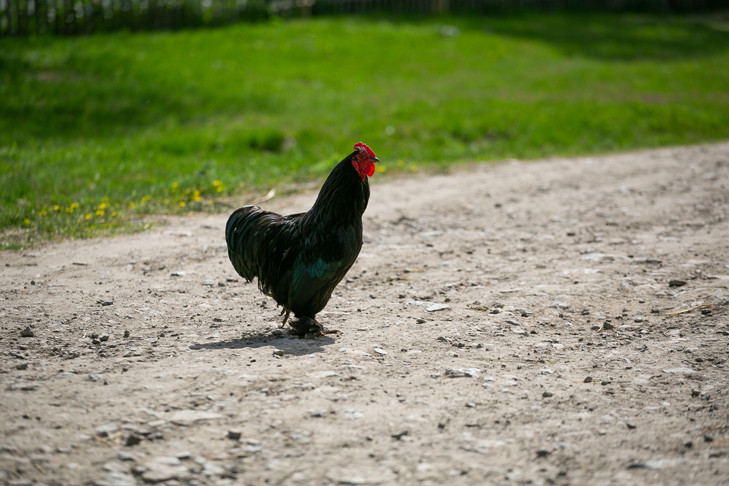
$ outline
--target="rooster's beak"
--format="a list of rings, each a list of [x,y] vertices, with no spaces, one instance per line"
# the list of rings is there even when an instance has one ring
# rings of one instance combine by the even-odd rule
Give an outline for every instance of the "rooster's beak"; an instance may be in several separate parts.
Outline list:
[[[374,156],[374,161],[377,162],[381,161],[378,159],[380,158],[375,157]]]

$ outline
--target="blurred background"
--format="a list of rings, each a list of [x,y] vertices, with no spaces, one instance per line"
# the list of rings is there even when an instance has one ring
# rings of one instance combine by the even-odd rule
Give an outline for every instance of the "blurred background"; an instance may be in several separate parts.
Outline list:
[[[374,180],[447,170],[459,163],[574,155],[716,141],[729,137],[729,7],[725,0],[33,0],[0,0],[0,244],[3,249],[26,248],[43,241],[140,230],[154,222],[154,214],[223,211],[276,189],[278,194],[322,181],[334,164],[351,152],[354,142],[366,141],[382,160]]]

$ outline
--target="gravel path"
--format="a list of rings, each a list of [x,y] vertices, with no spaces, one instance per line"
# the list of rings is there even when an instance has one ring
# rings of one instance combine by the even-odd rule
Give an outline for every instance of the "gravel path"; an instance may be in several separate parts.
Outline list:
[[[55,244],[24,253],[2,253],[0,323],[0,484],[214,484],[373,485],[402,484],[713,484],[729,484],[729,143],[722,144],[573,159],[479,165],[446,175],[403,177],[385,182],[373,176],[371,202],[364,219],[365,245],[358,260],[320,317],[325,326],[342,332],[313,340],[294,339],[278,329],[280,318],[273,302],[239,279],[228,261],[222,232],[227,215],[170,218],[167,224],[143,234]],[[264,202],[265,206],[285,213],[308,209],[316,192]]]

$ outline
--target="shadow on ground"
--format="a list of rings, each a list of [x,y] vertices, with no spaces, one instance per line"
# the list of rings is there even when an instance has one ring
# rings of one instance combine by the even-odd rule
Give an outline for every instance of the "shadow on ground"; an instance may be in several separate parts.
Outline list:
[[[335,340],[327,336],[321,336],[311,339],[301,338],[285,334],[263,331],[249,334],[237,339],[190,345],[190,349],[195,350],[242,349],[253,348],[257,348],[269,346],[281,351],[285,354],[299,356],[323,352],[325,347],[334,343]]]

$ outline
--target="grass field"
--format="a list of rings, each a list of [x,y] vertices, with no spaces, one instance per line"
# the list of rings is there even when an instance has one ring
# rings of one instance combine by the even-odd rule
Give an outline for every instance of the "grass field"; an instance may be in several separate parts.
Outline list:
[[[380,178],[397,171],[437,170],[461,161],[569,155],[711,141],[729,137],[729,18],[617,15],[537,14],[512,17],[393,19],[370,17],[322,18],[237,25],[214,30],[100,35],[76,38],[0,39],[0,227],[3,248],[22,248],[47,239],[88,236],[139,228],[147,213],[215,210],[220,196],[321,178],[361,139],[371,146],[382,160]]]

